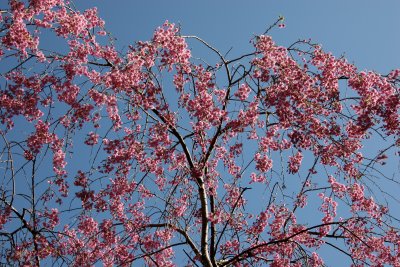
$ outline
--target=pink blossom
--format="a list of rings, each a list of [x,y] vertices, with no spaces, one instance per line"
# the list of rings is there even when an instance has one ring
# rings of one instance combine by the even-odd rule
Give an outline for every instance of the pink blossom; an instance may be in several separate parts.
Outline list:
[[[248,97],[251,91],[251,90],[248,86],[247,84],[243,84],[241,85],[240,85],[239,89],[235,92],[235,96],[239,98],[242,101],[246,100]]]
[[[300,151],[298,152],[297,152],[295,156],[291,157],[289,157],[289,172],[292,173],[297,173],[300,167],[303,157]]]
[[[265,172],[269,171],[272,167],[272,161],[273,160],[269,159],[267,155],[263,155],[263,157],[260,153],[256,153],[254,157],[256,162],[256,169],[260,171],[261,172]]]
[[[99,135],[93,132],[89,132],[88,137],[85,141],[85,145],[86,144],[90,146],[96,145],[98,142]]]

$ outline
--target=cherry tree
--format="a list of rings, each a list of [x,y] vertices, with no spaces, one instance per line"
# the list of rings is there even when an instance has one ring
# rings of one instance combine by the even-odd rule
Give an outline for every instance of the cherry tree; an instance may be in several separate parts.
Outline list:
[[[330,253],[354,266],[400,266],[400,242],[399,221],[389,207],[397,198],[384,190],[385,186],[398,187],[398,180],[384,169],[386,162],[397,155],[400,144],[399,109],[399,69],[385,75],[359,70],[343,58],[337,58],[309,40],[298,40],[288,47],[277,46],[267,32],[252,38],[250,51],[230,59],[206,41],[196,36],[184,36],[178,26],[168,22],[156,29],[151,40],[134,43],[125,51],[118,51],[95,7],[81,12],[66,0],[9,0],[6,8],[0,11],[0,120],[1,124],[0,233],[0,260],[3,265],[107,266],[324,266],[324,259]],[[188,45],[196,41],[209,51],[213,64],[195,59]],[[51,50],[42,47],[53,41],[57,43]],[[269,29],[283,25],[280,17]]]

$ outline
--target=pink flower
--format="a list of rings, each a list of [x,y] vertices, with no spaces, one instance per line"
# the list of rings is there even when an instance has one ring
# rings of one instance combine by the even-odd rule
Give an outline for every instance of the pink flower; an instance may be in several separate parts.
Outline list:
[[[89,132],[87,139],[85,140],[85,144],[89,145],[90,146],[96,145],[98,142],[99,135],[93,132]]]
[[[242,101],[246,100],[248,97],[251,91],[250,87],[246,84],[242,84],[239,88],[235,93],[234,95],[237,97]]]
[[[289,172],[292,173],[297,173],[300,167],[303,157],[300,151],[298,151],[295,156],[289,157]]]
[[[272,160],[268,158],[267,154],[262,156],[260,153],[256,153],[254,157],[254,158],[256,162],[256,169],[260,171],[261,172],[265,172],[269,171],[272,167]]]

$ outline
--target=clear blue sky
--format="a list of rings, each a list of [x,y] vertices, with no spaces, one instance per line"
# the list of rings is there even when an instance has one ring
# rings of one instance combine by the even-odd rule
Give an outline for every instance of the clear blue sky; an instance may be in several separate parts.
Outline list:
[[[298,39],[306,39],[310,38],[315,42],[322,44],[325,50],[331,51],[334,55],[339,56],[345,53],[346,57],[361,69],[371,69],[385,73],[392,69],[400,67],[400,36],[398,31],[400,24],[400,1],[392,0],[379,1],[365,0],[344,0],[326,1],[316,0],[302,1],[290,0],[210,1],[189,1],[185,0],[165,1],[97,0],[87,0],[83,1],[75,1],[78,7],[97,6],[101,17],[105,19],[107,28],[118,40],[117,45],[124,46],[138,40],[147,40],[151,37],[153,30],[167,19],[172,22],[181,24],[183,34],[198,35],[226,53],[233,46],[233,55],[250,49],[248,41],[255,34],[260,34],[282,14],[285,18],[286,28],[281,30],[277,29],[270,33],[280,45],[288,45]]]

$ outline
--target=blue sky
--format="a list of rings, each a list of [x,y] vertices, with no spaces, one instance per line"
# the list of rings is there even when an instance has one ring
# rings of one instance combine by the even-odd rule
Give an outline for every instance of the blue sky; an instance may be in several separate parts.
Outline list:
[[[223,52],[227,52],[232,47],[232,56],[250,49],[248,41],[256,34],[260,34],[281,15],[285,17],[286,28],[273,30],[270,35],[281,45],[289,45],[298,39],[306,39],[311,38],[314,42],[322,44],[325,50],[330,51],[337,56],[344,54],[361,69],[370,69],[385,73],[394,68],[398,68],[400,60],[400,37],[398,30],[400,23],[400,2],[395,0],[380,1],[342,0],[332,1],[310,0],[306,1],[270,0],[242,1],[235,0],[229,1],[196,1],[178,0],[172,1],[87,0],[83,1],[75,1],[78,7],[98,6],[100,17],[105,19],[107,29],[118,39],[117,44],[122,47],[139,40],[148,40],[151,36],[154,29],[166,20],[181,24],[183,34],[190,35],[196,35],[208,41]]]

